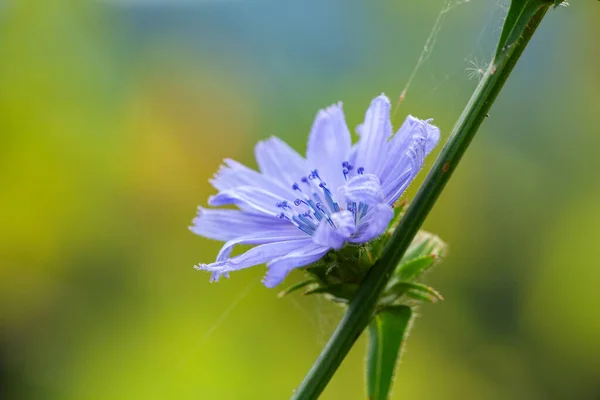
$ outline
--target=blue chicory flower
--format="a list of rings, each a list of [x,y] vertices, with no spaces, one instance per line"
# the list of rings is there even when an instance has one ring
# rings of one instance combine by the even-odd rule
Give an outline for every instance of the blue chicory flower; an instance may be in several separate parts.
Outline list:
[[[225,242],[214,263],[197,265],[197,269],[213,272],[211,282],[230,272],[266,263],[268,270],[263,282],[268,288],[280,284],[292,269],[308,265],[318,260],[331,250],[338,250],[348,243],[358,244],[367,242],[383,234],[394,215],[392,206],[403,193],[422,167],[426,156],[439,141],[439,129],[425,121],[409,116],[394,135],[390,119],[390,101],[383,94],[373,100],[366,113],[364,123],[358,127],[359,141],[353,145],[340,103],[318,112],[309,137],[306,158],[301,156],[280,139],[273,137],[257,144],[255,153],[260,172],[255,171],[231,159],[226,159],[211,181],[219,193],[209,198],[210,206],[236,205],[239,209],[206,209],[201,207],[190,229],[198,235]],[[230,257],[233,247],[239,244],[258,245],[238,256]]]

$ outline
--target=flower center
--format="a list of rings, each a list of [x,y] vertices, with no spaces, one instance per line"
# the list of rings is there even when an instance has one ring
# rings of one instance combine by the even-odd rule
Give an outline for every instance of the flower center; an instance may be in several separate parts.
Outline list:
[[[292,206],[288,201],[281,201],[275,205],[281,210],[277,217],[288,221],[312,237],[323,219],[334,228],[338,228],[332,218],[333,214],[337,213],[343,210],[335,200],[326,183],[320,178],[318,170],[315,169],[306,176],[301,178],[299,183],[294,183],[291,188],[296,192],[298,196],[294,201]],[[351,212],[354,216],[355,225],[358,226],[359,222],[366,214],[369,208],[367,204],[352,202],[348,202],[345,209]],[[342,172],[346,180],[348,180],[354,167],[347,161],[342,164]],[[355,172],[360,175],[364,174],[364,167],[359,167]]]

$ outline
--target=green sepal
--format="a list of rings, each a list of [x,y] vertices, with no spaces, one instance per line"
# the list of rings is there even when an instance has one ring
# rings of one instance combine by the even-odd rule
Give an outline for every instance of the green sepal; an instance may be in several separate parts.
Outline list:
[[[408,282],[398,282],[389,286],[384,293],[379,302],[379,307],[386,307],[405,303],[404,299],[409,299],[421,301],[421,302],[436,303],[444,300],[442,295],[438,291],[431,287],[420,283]]]
[[[405,295],[413,299],[432,303],[436,303],[444,300],[443,296],[439,292],[433,288],[429,286],[423,284],[417,283],[402,283],[405,288]]]
[[[413,314],[411,308],[407,306],[401,305],[383,309],[376,314],[369,325],[369,342],[367,351],[366,370],[367,396],[369,400],[387,400],[390,394],[394,376],[411,323]]]
[[[435,303],[443,298],[436,290],[428,286],[416,282],[424,273],[438,263],[446,253],[446,245],[437,236],[425,231],[420,231],[415,238],[399,264],[394,271],[378,303],[378,307],[386,307],[392,305],[397,305],[406,303],[413,304],[410,300]]]
[[[438,236],[426,231],[419,231],[404,255],[399,265],[401,265],[413,259],[428,255],[434,255],[441,258],[446,255],[447,246]]]
[[[433,266],[436,260],[436,256],[432,255],[426,255],[411,260],[406,263],[400,265],[396,270],[393,275],[392,279],[398,281],[410,281],[417,278],[424,272],[428,269]]]
[[[305,270],[314,282],[313,286],[303,293],[304,295],[319,294],[329,294],[331,300],[338,302],[348,303],[354,296],[360,284],[377,257],[374,251],[379,251],[379,239],[372,242],[358,246],[354,245],[349,245],[337,251],[330,251],[320,260],[306,267]]]

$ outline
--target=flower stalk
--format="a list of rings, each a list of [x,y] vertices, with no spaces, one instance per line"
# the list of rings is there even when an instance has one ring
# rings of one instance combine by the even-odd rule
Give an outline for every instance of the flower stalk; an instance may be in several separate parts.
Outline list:
[[[550,6],[558,4],[554,0],[513,0],[500,39],[495,56],[457,122],[448,141],[389,242],[380,258],[369,271],[339,324],[326,346],[292,397],[296,400],[316,399],[324,389],[351,348],[373,317],[377,302],[388,282],[392,273],[411,243],[457,166],[482,122],[488,116],[488,112],[521,55]]]

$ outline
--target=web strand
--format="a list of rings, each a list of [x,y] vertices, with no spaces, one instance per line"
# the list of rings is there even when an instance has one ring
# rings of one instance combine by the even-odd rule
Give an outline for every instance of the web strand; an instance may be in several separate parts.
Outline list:
[[[443,23],[445,18],[450,11],[463,4],[470,2],[472,0],[445,0],[437,16],[433,26],[427,38],[424,46],[410,75],[406,84],[398,97],[392,113],[392,120],[394,119],[398,111],[399,107],[403,102],[414,79],[424,63],[429,59],[433,51]]]

